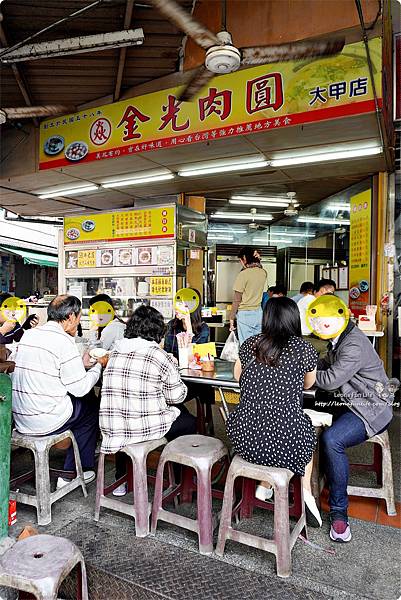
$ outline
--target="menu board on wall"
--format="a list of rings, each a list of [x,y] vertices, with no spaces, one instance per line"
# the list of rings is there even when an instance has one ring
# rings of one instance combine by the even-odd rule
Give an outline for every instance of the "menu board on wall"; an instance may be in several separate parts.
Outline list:
[[[64,219],[64,244],[83,243],[88,243],[106,241],[112,242],[116,241],[145,239],[168,238],[174,237],[174,221],[175,211],[174,207],[157,207],[159,208],[144,209],[70,217]]]
[[[366,305],[370,304],[370,293],[371,249],[371,190],[368,190],[351,197],[350,202],[350,253],[349,276],[349,306],[354,315],[358,316],[366,313]]]
[[[150,302],[150,306],[151,306],[159,311],[165,319],[169,319],[172,317],[173,307],[173,301],[170,299],[151,299]]]
[[[171,296],[173,288],[173,282],[172,277],[150,277],[150,296]]]

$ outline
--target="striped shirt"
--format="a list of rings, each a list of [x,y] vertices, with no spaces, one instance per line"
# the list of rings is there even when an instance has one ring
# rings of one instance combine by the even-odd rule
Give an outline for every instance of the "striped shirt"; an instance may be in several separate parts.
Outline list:
[[[101,372],[100,363],[86,372],[74,338],[65,332],[60,324],[49,320],[45,325],[26,331],[17,349],[15,370],[12,377],[13,387],[12,409],[17,430],[22,433],[33,434],[47,434],[56,430],[66,423],[72,414],[73,408],[69,393],[80,398],[88,393],[99,379]]]
[[[157,343],[139,338],[117,340],[103,375],[100,411],[100,428],[103,436],[101,451],[107,453],[114,453],[129,444],[162,438],[180,413],[179,409],[171,405],[183,402],[187,394],[187,388],[181,379],[177,366],[172,359]]]

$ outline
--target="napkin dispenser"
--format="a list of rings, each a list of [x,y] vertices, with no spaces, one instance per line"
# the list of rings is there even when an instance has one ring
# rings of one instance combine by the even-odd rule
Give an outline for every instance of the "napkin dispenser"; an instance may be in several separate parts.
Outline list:
[[[361,330],[366,331],[376,331],[376,318],[375,320],[377,309],[377,305],[366,305],[366,315],[360,315],[358,321],[358,325]]]

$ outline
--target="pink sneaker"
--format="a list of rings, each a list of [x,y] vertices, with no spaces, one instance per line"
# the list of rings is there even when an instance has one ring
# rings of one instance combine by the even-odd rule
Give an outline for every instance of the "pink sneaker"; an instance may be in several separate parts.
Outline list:
[[[334,513],[331,517],[331,523],[330,536],[331,540],[341,543],[345,543],[351,541],[352,537],[350,528],[347,516],[339,513]]]

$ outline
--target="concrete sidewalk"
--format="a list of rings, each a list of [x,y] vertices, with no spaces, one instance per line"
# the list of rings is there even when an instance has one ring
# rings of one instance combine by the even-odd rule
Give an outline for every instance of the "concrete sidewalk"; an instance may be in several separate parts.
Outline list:
[[[298,539],[293,551],[293,574],[288,580],[280,580],[275,573],[275,561],[273,555],[232,542],[227,543],[224,558],[199,556],[196,534],[161,522],[155,537],[135,538],[134,522],[127,517],[102,508],[99,524],[94,522],[95,482],[88,486],[89,495],[87,499],[77,490],[53,505],[51,526],[37,528],[42,532],[66,536],[82,549],[88,569],[90,600],[157,599],[161,598],[205,600],[276,599],[306,599],[313,600],[329,598],[395,600],[401,595],[401,536],[399,528],[378,524],[377,519],[372,521],[350,518],[353,538],[349,544],[333,544],[328,537],[328,514],[323,515],[324,523],[321,529],[309,529],[309,545]],[[256,510],[252,519],[243,521],[239,526],[243,530],[268,536],[272,534],[273,516],[270,511]],[[391,433],[396,481],[396,496],[399,501],[399,414],[392,423]],[[10,529],[10,535],[17,535],[24,525],[36,523],[36,515],[31,507],[18,505],[18,523]],[[194,516],[195,505],[181,505],[177,511],[188,516]],[[70,580],[58,596],[71,598],[75,596]],[[15,458],[21,468],[26,464],[27,456],[18,454]],[[358,459],[364,459],[366,445],[355,449]],[[107,479],[113,479],[113,463],[107,462]],[[221,502],[214,501],[214,510],[220,510]],[[56,453],[55,462],[62,460],[62,453]]]

